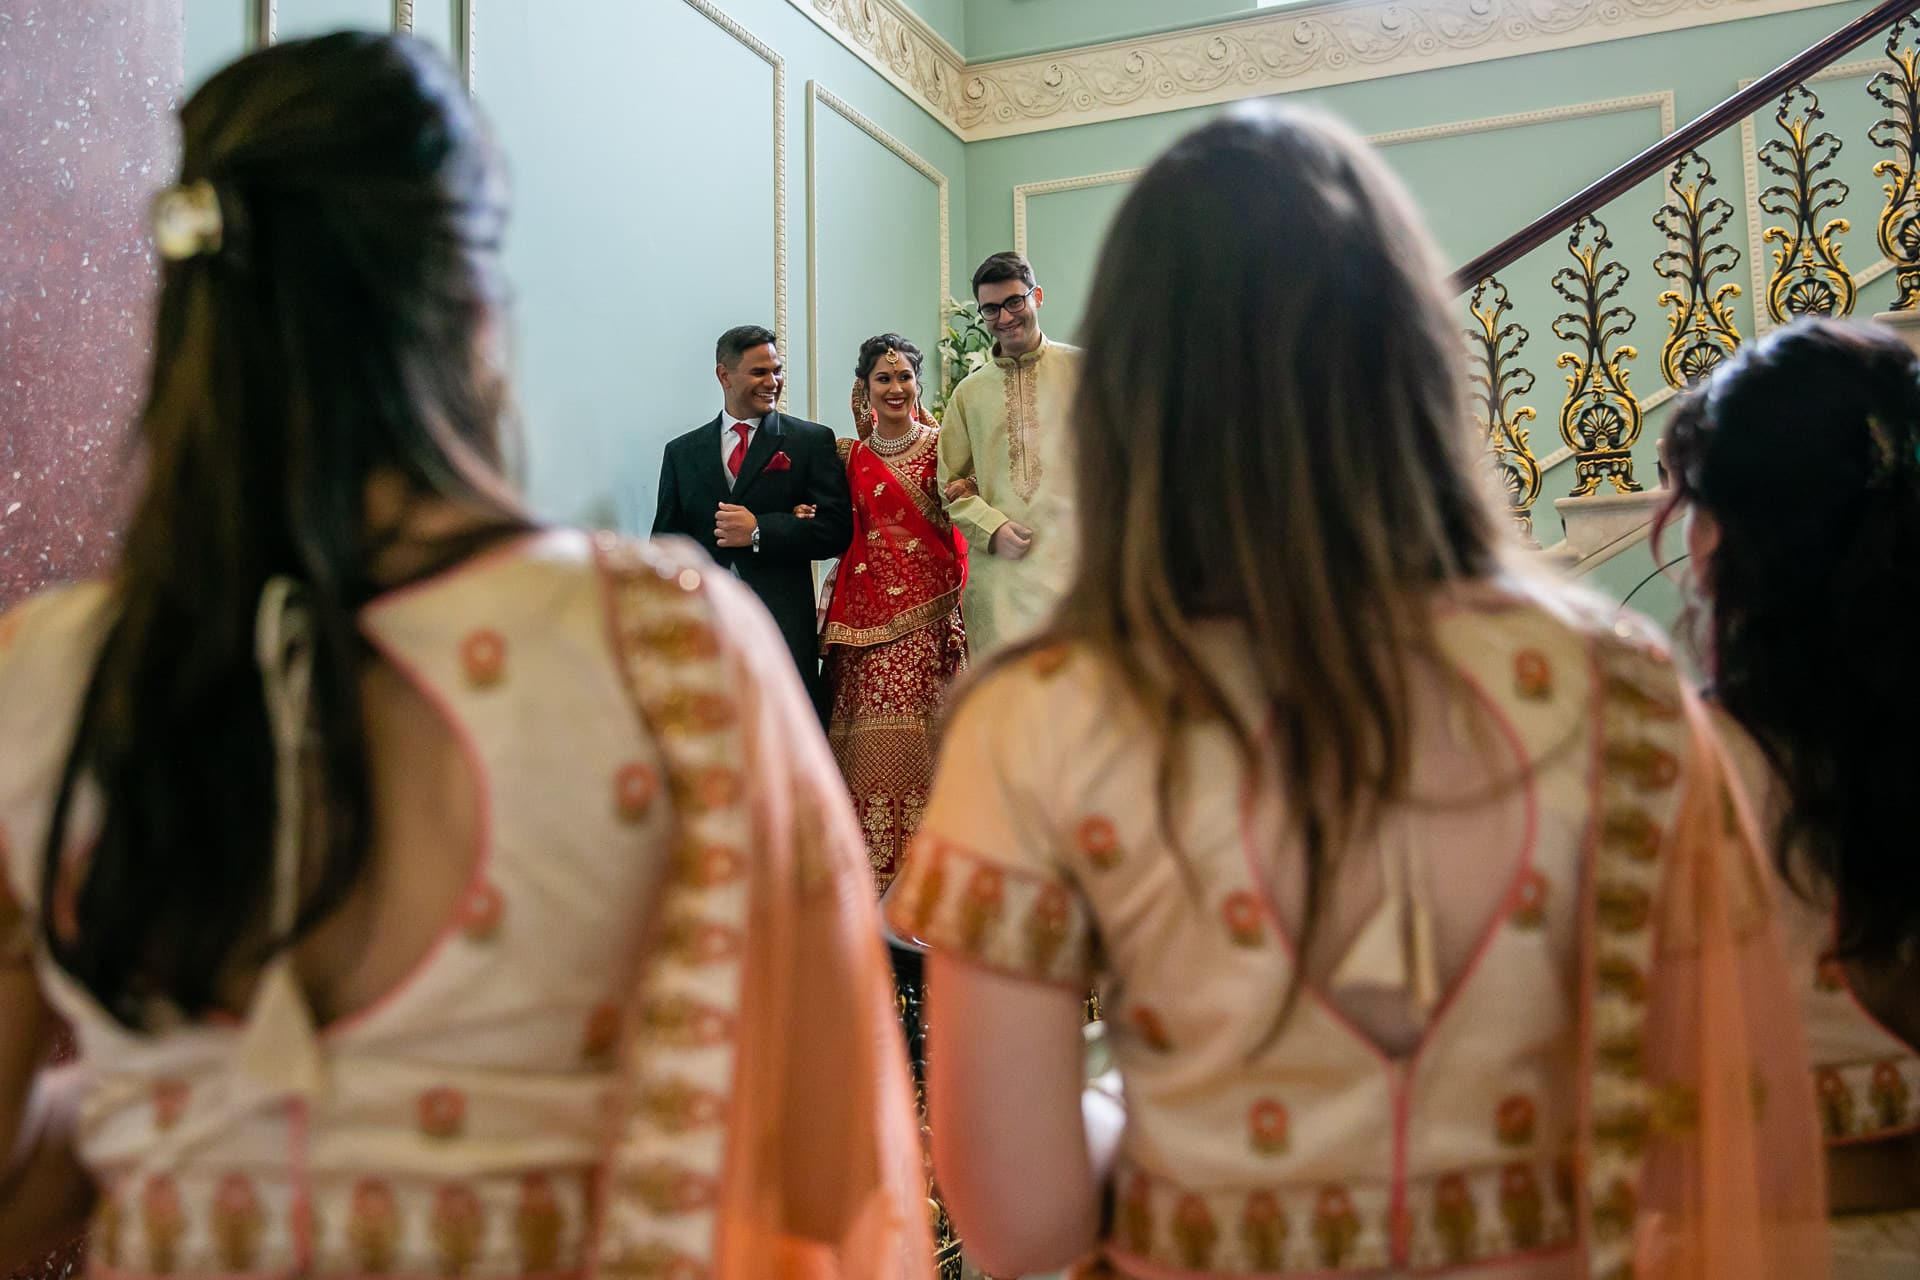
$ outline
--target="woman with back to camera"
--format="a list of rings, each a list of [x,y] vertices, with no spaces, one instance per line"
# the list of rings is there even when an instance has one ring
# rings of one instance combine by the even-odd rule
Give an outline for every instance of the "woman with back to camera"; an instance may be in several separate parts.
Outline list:
[[[1697,622],[1715,710],[1774,850],[1791,972],[1807,1020],[1818,1110],[1827,1140],[1835,1275],[1846,1280],[1888,1280],[1920,1274],[1920,900],[1914,868],[1912,790],[1920,773],[1920,687],[1911,668],[1920,628],[1920,360],[1893,332],[1873,326],[1810,318],[1781,328],[1739,351],[1676,408],[1663,444],[1674,494],[1658,520],[1662,529],[1683,516],[1691,579],[1701,589]]]
[[[1826,1274],[1817,1132],[1760,861],[1734,818],[1722,752],[1656,636],[1573,590],[1504,568],[1502,523],[1462,407],[1459,341],[1431,246],[1397,181],[1355,135],[1319,116],[1263,109],[1233,111],[1177,143],[1144,174],[1112,225],[1088,304],[1084,374],[1073,418],[1085,557],[1049,632],[991,665],[957,701],[921,837],[886,905],[895,930],[927,943],[935,1168],[970,1256],[998,1275],[1068,1264],[1129,1277],[1417,1275],[1538,1280],[1820,1276]],[[1080,1091],[1080,1009],[1088,981],[1098,981],[1124,1100]]]
[[[110,580],[45,593],[0,626],[0,1262],[91,1218],[91,1264],[115,1274],[552,1276],[587,1272],[881,1278],[928,1276],[914,1128],[857,830],[787,654],[758,605],[687,545],[633,543],[537,526],[500,474],[502,170],[465,91],[437,55],[409,38],[342,35],[275,45],[218,73],[186,103],[181,183],[156,200],[155,239],[164,261],[152,383],[141,426],[146,474],[121,563]],[[64,1077],[38,1069],[56,1017],[75,1027],[83,1069]]]

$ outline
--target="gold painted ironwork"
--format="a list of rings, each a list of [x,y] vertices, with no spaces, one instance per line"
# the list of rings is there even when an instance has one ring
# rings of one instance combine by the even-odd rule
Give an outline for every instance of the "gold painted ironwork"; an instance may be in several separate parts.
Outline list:
[[[1542,474],[1529,445],[1529,432],[1523,423],[1538,417],[1534,408],[1512,403],[1532,390],[1536,378],[1517,362],[1519,352],[1531,335],[1516,321],[1503,321],[1512,306],[1506,287],[1491,275],[1475,286],[1468,307],[1478,327],[1466,330],[1476,415],[1516,525],[1528,545],[1535,546],[1531,509],[1541,490]]]
[[[1741,259],[1737,248],[1720,236],[1734,215],[1734,206],[1722,198],[1703,199],[1714,182],[1709,162],[1694,150],[1681,157],[1669,171],[1668,184],[1672,199],[1653,216],[1653,225],[1679,245],[1655,257],[1653,270],[1676,286],[1660,293],[1657,305],[1674,308],[1669,317],[1669,336],[1663,345],[1661,367],[1668,385],[1678,389],[1706,375],[1737,348],[1741,340],[1728,302],[1742,293],[1738,285],[1729,281],[1714,287],[1714,278],[1735,269]]]
[[[1773,254],[1774,268],[1766,300],[1769,315],[1780,324],[1802,315],[1844,316],[1852,311],[1857,291],[1852,275],[1842,261],[1837,236],[1851,229],[1848,219],[1836,217],[1815,229],[1821,215],[1840,206],[1849,192],[1846,184],[1834,176],[1819,176],[1829,170],[1841,149],[1841,141],[1829,131],[1813,132],[1824,116],[1815,93],[1799,84],[1783,95],[1775,117],[1788,140],[1773,139],[1760,149],[1757,157],[1761,165],[1787,181],[1762,191],[1758,203],[1764,212],[1792,220],[1789,226],[1767,226],[1763,240],[1781,245]]]
[[[1878,220],[1878,244],[1896,271],[1898,294],[1890,310],[1913,310],[1920,306],[1920,188],[1916,184],[1916,151],[1920,146],[1920,16],[1908,16],[1890,30],[1885,49],[1896,70],[1879,72],[1868,85],[1868,94],[1890,113],[1868,129],[1869,140],[1877,147],[1894,151],[1896,157],[1875,163],[1873,176],[1889,179],[1883,189],[1888,200]]]
[[[1637,349],[1625,343],[1609,348],[1609,342],[1629,332],[1635,318],[1629,308],[1615,303],[1631,273],[1616,260],[1602,260],[1612,243],[1603,222],[1589,214],[1574,225],[1567,245],[1578,266],[1559,270],[1552,278],[1553,289],[1576,308],[1555,318],[1551,329],[1561,339],[1581,344],[1581,351],[1562,352],[1556,364],[1571,371],[1567,377],[1568,393],[1558,417],[1561,436],[1576,456],[1576,477],[1571,497],[1592,496],[1605,480],[1620,494],[1641,491],[1633,475],[1632,449],[1642,430],[1642,411],[1623,364],[1637,357]]]

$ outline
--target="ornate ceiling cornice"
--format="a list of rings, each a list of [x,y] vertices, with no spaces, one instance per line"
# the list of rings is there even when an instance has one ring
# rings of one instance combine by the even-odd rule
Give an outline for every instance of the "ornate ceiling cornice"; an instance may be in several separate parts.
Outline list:
[[[1327,0],[1182,31],[1043,54],[971,64],[912,12],[904,0],[789,0],[962,139],[975,141],[1191,108],[1244,98],[1364,80],[1833,4],[1844,0],[1416,0]]]
[[[960,87],[966,73],[964,60],[957,50],[913,12],[903,0],[789,0],[794,5],[894,85],[908,95],[956,135],[965,136],[958,124]]]

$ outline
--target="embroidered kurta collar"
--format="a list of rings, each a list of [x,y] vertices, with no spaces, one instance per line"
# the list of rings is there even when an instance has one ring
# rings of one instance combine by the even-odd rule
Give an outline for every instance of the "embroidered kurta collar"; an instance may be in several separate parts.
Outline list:
[[[1033,350],[1017,358],[1002,355],[1000,344],[996,341],[990,351],[995,363],[1004,368],[1011,368],[1017,366],[1029,366],[1038,361],[1050,345],[1049,341],[1042,332],[1040,341]]]

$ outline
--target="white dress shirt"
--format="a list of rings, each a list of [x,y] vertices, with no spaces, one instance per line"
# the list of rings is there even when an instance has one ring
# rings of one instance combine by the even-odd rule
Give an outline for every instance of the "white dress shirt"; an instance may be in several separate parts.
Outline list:
[[[727,470],[728,461],[740,439],[735,430],[736,423],[747,425],[746,445],[749,452],[762,419],[746,419],[736,418],[723,408],[721,416],[721,443],[720,460],[723,473]],[[730,476],[728,484],[730,491],[737,478]]]

